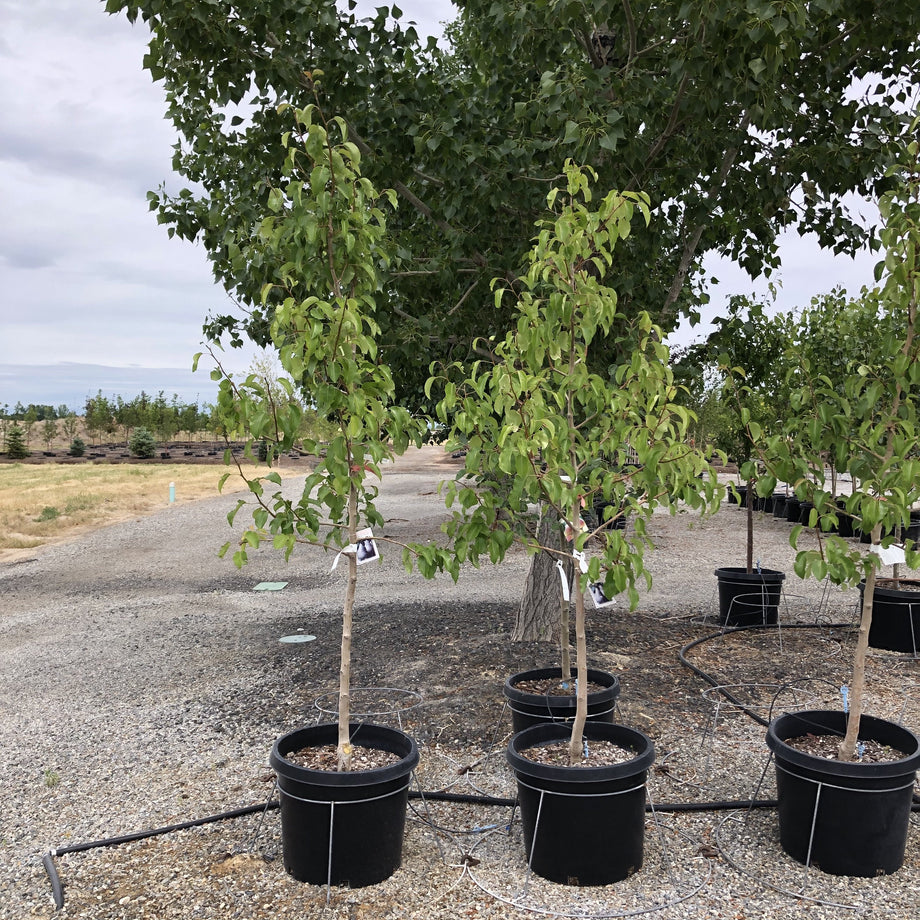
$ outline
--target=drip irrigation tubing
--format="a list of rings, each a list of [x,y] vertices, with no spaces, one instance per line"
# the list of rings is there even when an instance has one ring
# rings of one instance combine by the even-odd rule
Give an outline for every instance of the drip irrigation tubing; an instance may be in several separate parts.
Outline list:
[[[98,840],[52,848],[41,859],[51,884],[54,899],[57,909],[64,906],[63,888],[54,861],[54,857],[133,842],[206,825],[224,820],[233,819],[280,807],[279,801],[269,801],[261,804],[243,807],[200,818]]]
[[[140,841],[225,820],[238,818],[279,808],[281,803],[277,800],[271,800],[265,803],[240,808],[201,818],[92,841],[52,848],[42,856],[41,862],[49,879],[56,908],[64,907],[64,892],[55,861],[55,857]],[[755,800],[665,803],[645,806],[647,812],[673,813],[770,808],[777,806],[775,800]],[[515,807],[518,801],[513,798],[443,792],[430,792],[410,791],[410,798],[425,801],[442,801],[454,803],[506,807]]]
[[[279,800],[271,800],[265,803],[240,808],[201,818],[93,841],[53,848],[43,855],[41,860],[50,882],[55,905],[59,910],[64,904],[63,887],[54,861],[55,857],[133,842],[279,808]],[[732,633],[749,630],[776,630],[778,626],[770,624],[753,624],[725,629],[692,641],[681,648],[679,657],[682,664],[705,682],[717,689],[730,702],[755,721],[764,726],[770,722],[750,709],[710,675],[689,661],[686,656],[693,649],[705,643]],[[688,813],[729,810],[746,810],[776,808],[777,800],[765,799],[721,800],[713,801],[646,804],[646,813]],[[410,791],[409,798],[433,802],[438,801],[489,806],[516,807],[517,799],[460,793]],[[783,629],[835,629],[852,627],[850,623],[827,624],[791,624],[779,627]],[[912,811],[920,811],[920,803],[915,798]]]
[[[750,630],[805,629],[834,629],[851,628],[853,624],[844,622],[840,623],[791,624],[779,627],[775,624],[754,624],[724,629],[692,641],[681,648],[679,655],[681,663],[696,675],[716,689],[733,705],[754,721],[767,728],[771,722],[749,708],[714,678],[688,660],[686,654],[695,648],[709,641],[733,633]],[[920,797],[915,792],[911,808],[912,812],[920,812]],[[799,678],[789,683],[790,687],[795,682],[808,678]]]
[[[769,721],[750,709],[741,701],[731,693],[713,677],[689,661],[686,656],[688,652],[705,643],[734,633],[753,630],[828,629],[850,628],[852,623],[810,624],[790,624],[779,627],[774,624],[758,624],[727,628],[692,641],[681,648],[679,655],[680,660],[683,665],[696,675],[716,689],[732,704],[736,706],[749,717],[764,727],[769,726]]]

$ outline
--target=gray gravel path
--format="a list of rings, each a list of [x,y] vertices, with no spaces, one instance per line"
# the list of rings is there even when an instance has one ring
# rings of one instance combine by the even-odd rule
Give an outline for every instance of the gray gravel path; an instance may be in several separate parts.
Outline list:
[[[313,699],[283,677],[292,658],[313,687],[331,689],[336,675],[311,672],[310,644],[281,645],[280,636],[300,630],[333,635],[341,607],[342,572],[330,573],[331,558],[307,551],[287,563],[270,551],[259,552],[241,573],[215,553],[229,535],[225,517],[236,496],[168,508],[151,516],[105,528],[0,570],[0,918],[82,918],[343,918],[534,917],[533,910],[556,916],[631,915],[642,910],[662,918],[819,918],[870,915],[891,920],[920,916],[920,823],[912,818],[906,866],[894,876],[870,880],[837,879],[804,870],[779,851],[773,810],[666,815],[648,821],[646,866],[626,883],[590,891],[553,886],[526,877],[517,821],[507,830],[510,813],[474,806],[438,805],[408,826],[403,868],[383,885],[352,891],[301,885],[286,876],[281,865],[277,811],[113,847],[56,857],[67,900],[58,911],[40,858],[50,849],[170,824],[268,800],[273,788],[266,757],[275,736],[305,721],[317,721]],[[767,758],[761,728],[742,718],[725,718],[713,737],[688,728],[676,706],[673,723],[660,727],[656,745],[668,752],[668,769],[651,777],[655,800],[742,798],[753,794]],[[741,555],[743,528],[740,512],[728,508],[703,524],[684,516],[655,518],[655,588],[643,599],[639,616],[702,619],[714,605],[713,568]],[[515,553],[500,567],[467,572],[457,585],[445,577],[430,583],[404,572],[395,553],[381,564],[361,567],[361,598],[412,604],[480,601],[504,606],[511,620],[529,560]],[[443,513],[434,492],[455,465],[436,450],[406,457],[385,474],[381,505],[392,538],[435,534]],[[423,745],[419,781],[424,788],[514,795],[502,751],[438,742],[433,731]],[[886,679],[874,705],[920,729],[918,662],[888,655],[870,661],[871,678]],[[852,594],[823,597],[820,587],[788,579],[789,621],[852,619]],[[767,521],[758,531],[758,552],[765,566],[792,571],[787,528]],[[282,592],[255,591],[260,582],[290,582]],[[482,758],[472,774],[458,769]],[[769,775],[761,794],[772,796]],[[496,685],[496,721],[502,713]]]

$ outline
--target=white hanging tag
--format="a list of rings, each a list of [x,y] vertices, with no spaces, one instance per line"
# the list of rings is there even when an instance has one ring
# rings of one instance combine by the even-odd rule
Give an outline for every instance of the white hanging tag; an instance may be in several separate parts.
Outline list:
[[[888,547],[883,547],[880,545],[877,544],[870,546],[870,550],[879,556],[883,564],[887,565],[902,564],[906,562],[905,552],[903,546],[897,545],[892,545]]]
[[[555,564],[559,572],[562,586],[562,592],[564,601],[568,602],[570,599],[570,588],[568,580],[566,576],[564,568],[561,561],[557,560]]]
[[[380,558],[379,551],[371,528],[366,528],[356,533],[357,542],[356,553],[357,563],[360,565]]]
[[[573,556],[578,563],[580,570],[583,574],[587,574],[588,570],[588,564],[584,551],[573,551]]]
[[[358,565],[380,558],[379,551],[371,528],[361,529],[356,534],[357,543],[347,545],[338,552],[332,565],[333,572],[336,568],[342,555],[355,555]]]
[[[336,556],[332,565],[331,570],[332,572],[336,569],[342,555],[355,554],[359,547],[355,544],[350,544],[343,548],[342,548]]]

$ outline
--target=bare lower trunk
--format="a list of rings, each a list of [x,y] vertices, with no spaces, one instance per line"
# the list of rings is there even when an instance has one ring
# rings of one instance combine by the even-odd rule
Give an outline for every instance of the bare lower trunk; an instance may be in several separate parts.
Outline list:
[[[560,647],[561,677],[563,683],[569,683],[571,679],[570,625],[570,602],[560,593]]]
[[[561,582],[556,560],[561,557],[544,550],[534,556],[526,580],[523,595],[517,614],[511,636],[512,641],[554,641],[560,634],[560,610],[562,602]],[[560,517],[551,507],[544,507],[537,533],[537,540],[540,545],[549,549],[561,549],[563,544]],[[566,560],[564,570],[570,584],[572,568],[570,560]],[[567,641],[563,653],[567,651]]]
[[[580,579],[576,573],[575,604],[575,619],[577,674],[576,713],[570,740],[569,753],[570,764],[575,764],[583,757],[583,733],[587,715],[587,698],[588,694],[587,661],[584,596],[580,584]]]
[[[754,480],[750,477],[747,484],[746,499],[747,529],[746,558],[746,570],[748,574],[753,573],[753,516],[754,494]]]
[[[337,768],[340,772],[351,769],[352,748],[349,733],[350,719],[350,677],[353,610],[357,581],[357,562],[355,553],[347,553],[348,577],[343,612],[341,644],[338,718]],[[349,523],[349,541],[353,546],[356,542],[357,520],[357,495],[353,485],[349,495],[348,517]]]
[[[845,761],[852,761],[855,755],[860,725],[865,685],[865,671],[869,634],[872,620],[876,571],[874,566],[867,575],[864,589],[859,629],[853,663],[853,669],[849,691],[849,706],[846,733],[838,748],[838,759]],[[878,524],[873,530],[872,542],[877,543],[880,537],[881,528]]]

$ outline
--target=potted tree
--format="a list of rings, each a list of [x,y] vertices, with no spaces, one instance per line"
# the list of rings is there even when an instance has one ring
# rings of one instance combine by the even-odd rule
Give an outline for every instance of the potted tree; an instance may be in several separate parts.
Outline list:
[[[770,725],[767,741],[776,761],[781,843],[790,856],[834,874],[872,876],[896,871],[903,862],[916,771],[920,762],[920,737],[897,723],[863,715],[867,650],[873,621],[877,574],[882,565],[898,561],[916,568],[920,558],[909,540],[903,548],[893,545],[895,528],[909,522],[910,508],[920,496],[920,478],[915,453],[920,430],[920,341],[917,315],[920,292],[920,145],[913,139],[889,175],[897,185],[879,201],[884,223],[880,238],[886,254],[876,273],[882,284],[877,292],[863,295],[883,306],[877,351],[850,369],[842,390],[827,377],[812,376],[807,361],[801,368],[800,384],[789,401],[794,414],[786,431],[766,438],[753,422],[748,426],[768,472],[759,483],[766,489],[778,478],[801,484],[813,506],[808,524],[817,537],[817,548],[798,548],[805,527],[798,525],[791,537],[798,550],[794,568],[799,576],[829,577],[836,584],[853,586],[864,581],[859,626],[845,711],[810,711],[782,715]],[[858,486],[846,501],[846,510],[873,534],[870,553],[827,531],[840,511],[825,481],[825,463],[830,458],[832,467],[850,474]],[[915,139],[919,121],[908,130]]]
[[[381,519],[374,506],[381,461],[422,440],[426,427],[394,403],[394,381],[376,349],[375,299],[380,295],[377,266],[385,260],[386,204],[360,172],[360,157],[339,118],[327,123],[318,108],[294,110],[294,131],[284,139],[287,150],[285,181],[268,194],[269,213],[247,240],[234,243],[241,264],[257,259],[264,265],[275,265],[274,281],[263,289],[263,302],[273,313],[271,336],[286,378],[277,381],[289,397],[306,397],[320,418],[328,419],[335,430],[324,445],[300,439],[301,400],[267,395],[258,373],[238,383],[218,364],[212,376],[220,381],[218,409],[227,428],[247,430],[252,444],[266,443],[269,467],[276,452],[296,446],[317,459],[297,501],[284,496],[279,475],[272,471],[249,480],[250,497],[239,501],[229,520],[233,524],[243,506],[252,510],[252,525],[244,531],[232,559],[242,567],[251,551],[266,540],[289,556],[299,544],[337,552],[346,560],[337,723],[299,728],[278,739],[269,755],[280,789],[284,865],[295,878],[312,883],[366,885],[383,880],[400,866],[409,778],[419,756],[414,740],[391,727],[353,723],[350,717],[350,660],[353,614],[361,549]]]
[[[541,592],[531,590],[531,584],[525,585],[522,606],[535,596],[547,598],[557,597],[557,616],[555,629],[560,655],[560,666],[538,667],[512,674],[504,681],[503,692],[511,716],[513,733],[543,722],[571,723],[576,715],[576,682],[573,678],[571,648],[571,586],[573,574],[572,559],[560,551],[570,540],[571,532],[555,507],[543,502],[536,531],[533,535],[534,545],[540,547],[534,557],[527,576],[527,581],[538,578],[549,579],[551,587]],[[615,674],[596,668],[588,668],[588,675],[586,719],[590,721],[613,722],[616,703],[620,692],[619,678]],[[616,526],[623,516],[602,515],[592,522]],[[517,525],[524,530],[528,522],[522,519]],[[511,640],[517,639],[517,623]],[[602,503],[601,499],[595,503],[595,509]]]
[[[586,594],[589,588],[600,612],[610,599],[625,593],[632,607],[638,602],[637,580],[648,577],[642,556],[649,545],[644,522],[658,508],[674,511],[679,503],[697,509],[715,505],[720,489],[704,455],[685,441],[690,413],[675,402],[676,390],[666,348],[646,313],[627,314],[619,308],[616,292],[604,282],[614,264],[614,246],[631,232],[635,212],[648,219],[647,199],[643,194],[610,192],[594,205],[589,184],[593,173],[566,163],[565,185],[550,192],[547,202],[555,217],[542,221],[525,272],[509,287],[496,283],[496,305],[512,297],[519,320],[504,339],[481,344],[492,355],[466,371],[454,368],[444,372],[444,397],[437,408],[454,442],[467,445],[464,470],[447,490],[447,504],[455,511],[446,528],[455,565],[487,556],[496,563],[516,541],[532,552],[548,549],[517,526],[521,508],[543,502],[555,509],[566,528],[567,541],[553,553],[572,562],[576,660],[576,714],[571,724],[537,724],[514,735],[506,755],[517,776],[526,849],[531,869],[552,881],[575,884],[607,884],[636,871],[642,864],[646,773],[655,756],[652,741],[638,731],[612,723],[586,722],[588,673]],[[627,508],[634,522],[633,534],[598,523],[592,530],[585,525],[582,512],[600,496],[615,508]],[[621,359],[606,372],[592,368],[592,353],[602,338],[616,337]],[[512,486],[506,501],[471,482],[484,473],[508,475]],[[594,462],[603,451],[613,462]]]
[[[743,384],[727,380],[722,394],[726,410],[717,445],[738,460],[743,484],[739,490],[739,503],[745,509],[747,526],[744,566],[721,566],[713,572],[717,578],[721,623],[731,626],[772,625],[777,623],[784,572],[764,566],[754,553],[754,518],[756,509],[767,510],[762,503],[773,496],[773,486],[767,494],[758,489],[755,466],[751,462],[753,446],[747,427],[751,421],[761,427],[772,427],[779,417],[785,378],[783,359],[789,332],[789,316],[767,316],[762,303],[740,296],[731,298],[728,315],[714,320],[717,327],[704,345],[704,352],[710,361],[716,356],[719,371],[724,377],[727,367],[743,368]]]

